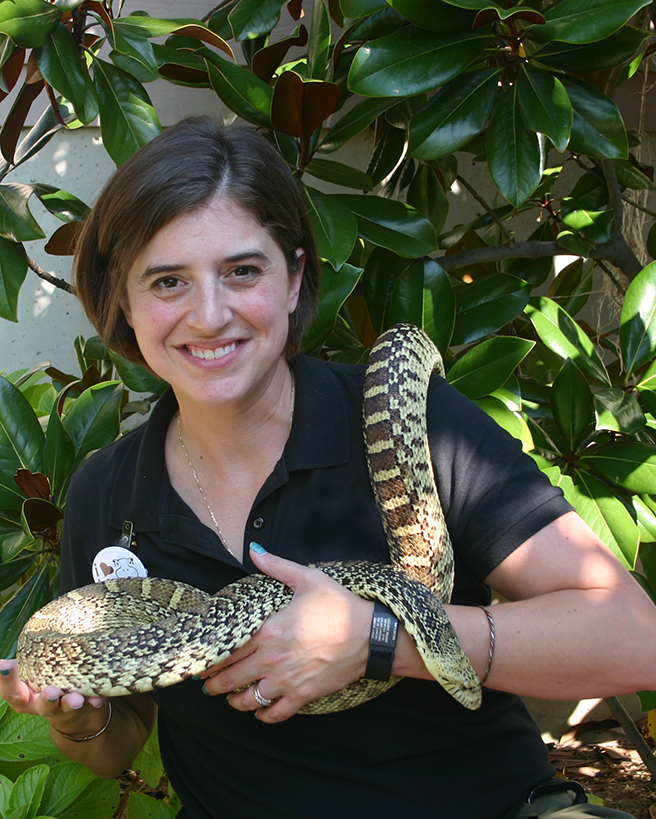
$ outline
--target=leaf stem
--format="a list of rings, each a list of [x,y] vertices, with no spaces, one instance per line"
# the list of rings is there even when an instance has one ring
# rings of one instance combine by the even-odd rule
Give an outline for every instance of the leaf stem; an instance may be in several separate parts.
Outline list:
[[[37,262],[28,256],[27,259],[28,267],[42,279],[52,284],[58,288],[64,290],[69,293],[75,294],[75,290],[71,284],[65,280],[58,278],[52,273],[47,271],[39,266]]]

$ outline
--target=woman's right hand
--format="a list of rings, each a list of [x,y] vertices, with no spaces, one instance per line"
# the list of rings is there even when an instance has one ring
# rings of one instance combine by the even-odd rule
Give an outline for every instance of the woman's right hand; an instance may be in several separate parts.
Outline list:
[[[91,714],[100,709],[105,701],[103,697],[85,697],[77,692],[64,694],[55,686],[49,685],[39,692],[35,692],[27,683],[19,678],[16,660],[0,660],[0,695],[15,712],[44,716],[57,731],[74,734],[88,731],[93,721]]]

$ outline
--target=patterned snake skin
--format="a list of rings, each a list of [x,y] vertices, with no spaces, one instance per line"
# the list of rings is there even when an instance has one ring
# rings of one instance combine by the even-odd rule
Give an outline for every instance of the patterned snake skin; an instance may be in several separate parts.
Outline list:
[[[393,611],[413,639],[430,673],[456,700],[471,710],[481,706],[481,686],[441,605],[450,600],[454,574],[452,550],[434,482],[426,434],[426,392],[432,370],[441,371],[441,356],[425,333],[412,325],[398,325],[382,335],[372,349],[364,386],[364,431],[372,486],[383,520],[392,562],[391,566],[359,562],[317,564],[318,568],[357,595],[382,601]],[[211,595],[179,582],[154,578],[132,578],[93,584],[64,595],[44,607],[28,621],[18,640],[19,675],[37,691],[52,683],[65,692],[78,691],[85,695],[118,696],[176,684],[222,661],[248,641],[270,615],[289,603],[293,592],[277,580],[259,574],[246,577]],[[324,713],[348,709],[381,694],[399,681],[398,676],[385,683],[362,679],[303,708],[301,713]]]

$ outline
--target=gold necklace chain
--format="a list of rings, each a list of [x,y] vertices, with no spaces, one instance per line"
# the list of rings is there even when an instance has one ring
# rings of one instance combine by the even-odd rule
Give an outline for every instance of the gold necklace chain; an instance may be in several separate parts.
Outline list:
[[[178,439],[191,473],[193,477],[220,539],[222,543],[229,553],[238,560],[237,557],[227,544],[227,540],[223,534],[212,508],[205,493],[192,461],[185,446],[181,431],[180,413],[178,410],[177,419],[177,431]],[[292,372],[291,375],[291,396],[290,419],[289,426],[292,427],[295,402],[295,380]]]

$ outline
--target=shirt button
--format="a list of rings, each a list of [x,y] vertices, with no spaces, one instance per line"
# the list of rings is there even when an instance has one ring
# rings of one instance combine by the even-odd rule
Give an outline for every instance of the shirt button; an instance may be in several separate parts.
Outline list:
[[[265,522],[263,518],[262,517],[258,517],[253,520],[253,527],[257,530],[262,529],[264,526]]]

